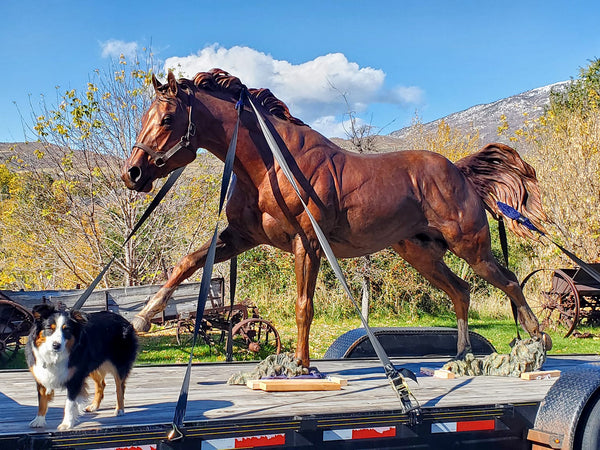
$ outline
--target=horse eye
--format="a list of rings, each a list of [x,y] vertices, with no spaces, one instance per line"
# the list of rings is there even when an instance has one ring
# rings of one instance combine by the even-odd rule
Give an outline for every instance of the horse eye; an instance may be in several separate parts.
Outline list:
[[[163,126],[167,127],[171,125],[172,121],[172,117],[169,115],[168,115],[164,117],[161,122],[161,126]]]

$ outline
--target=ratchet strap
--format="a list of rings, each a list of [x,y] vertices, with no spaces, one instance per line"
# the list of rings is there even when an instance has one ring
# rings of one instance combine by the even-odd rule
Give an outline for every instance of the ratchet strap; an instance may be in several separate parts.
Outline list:
[[[181,167],[172,172],[167,180],[153,199],[143,214],[134,226],[118,250],[119,251],[123,248],[131,238],[138,230],[158,205],[179,177],[185,168]],[[112,258],[108,262],[103,269],[87,288],[76,302],[71,309],[74,310],[79,310],[89,297],[116,258],[118,252],[114,251]]]
[[[181,431],[186,412],[192,362],[200,326],[204,313],[205,305],[207,300],[210,287],[218,237],[218,229],[219,225],[218,220],[220,218],[232,177],[233,167],[241,112],[243,108],[243,99],[245,92],[244,89],[240,95],[240,100],[236,103],[237,115],[237,120],[227,153],[224,166],[222,179],[217,221],[207,254],[198,297],[193,339],[188,362],[174,414],[171,431],[168,433],[167,438],[172,441],[178,440],[184,437],[184,433]]]
[[[401,401],[403,412],[407,414],[411,424],[419,423],[421,414],[419,404],[408,388],[403,376],[407,377],[417,382],[415,374],[411,371],[405,368],[396,369],[378,340],[370,328],[351,292],[349,287],[335,256],[323,232],[304,201],[294,177],[275,139],[266,124],[261,114],[257,109],[249,96],[248,101],[256,116],[260,127],[277,163],[292,186],[301,202],[317,236],[319,243],[340,283],[356,309],[373,347],[384,368],[385,373],[394,391]]]
[[[543,237],[545,237],[558,248],[563,253],[568,257],[590,276],[600,284],[600,273],[588,264],[571,252],[567,250],[548,236],[542,231],[537,228],[529,219],[521,214],[515,209],[508,205],[502,202],[497,202],[498,207],[502,214],[509,218],[518,222],[529,229],[538,233]]]

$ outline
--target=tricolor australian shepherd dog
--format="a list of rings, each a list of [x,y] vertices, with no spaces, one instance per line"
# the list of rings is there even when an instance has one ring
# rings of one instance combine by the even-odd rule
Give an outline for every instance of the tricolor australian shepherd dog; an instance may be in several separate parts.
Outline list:
[[[26,348],[27,364],[37,383],[38,397],[38,413],[35,419],[30,423],[30,427],[45,427],[48,404],[53,397],[55,390],[66,388],[67,396],[63,420],[57,429],[64,430],[72,428],[87,397],[86,392],[85,379],[89,376],[95,381],[95,393],[93,401],[85,410],[90,411],[97,410],[104,395],[105,375],[110,372],[114,377],[116,386],[117,405],[115,415],[124,415],[124,397],[125,383],[136,357],[137,351],[137,338],[131,324],[120,315],[110,312],[101,312],[86,314],[79,311],[64,312],[57,310],[53,305],[43,304],[33,307],[34,324],[31,330]]]

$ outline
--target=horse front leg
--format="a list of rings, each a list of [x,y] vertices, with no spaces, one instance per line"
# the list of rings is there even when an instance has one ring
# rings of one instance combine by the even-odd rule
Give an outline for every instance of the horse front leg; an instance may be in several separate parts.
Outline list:
[[[295,355],[296,359],[300,361],[303,367],[309,367],[310,363],[309,346],[309,337],[310,329],[314,314],[313,300],[320,263],[320,259],[317,255],[315,249],[307,249],[308,245],[298,236],[294,241],[293,251],[295,256],[295,273],[297,284],[296,320],[297,326],[297,345]]]
[[[136,331],[141,332],[149,331],[151,324],[151,319],[156,315],[164,311],[170,298],[179,285],[199,269],[205,266],[208,250],[210,246],[210,241],[208,241],[198,250],[183,257],[177,264],[166,282],[147,303],[141,311],[133,318],[132,323]],[[218,238],[215,256],[215,263],[226,261],[251,248],[256,245],[241,240],[239,236],[228,227],[220,233]]]

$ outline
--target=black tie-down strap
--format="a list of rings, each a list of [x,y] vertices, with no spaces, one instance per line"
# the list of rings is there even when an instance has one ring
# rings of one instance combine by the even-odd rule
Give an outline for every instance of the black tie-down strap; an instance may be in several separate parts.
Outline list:
[[[123,248],[131,238],[138,230],[158,205],[179,177],[185,168],[181,167],[173,171],[168,178],[135,225],[119,248],[119,250]],[[116,251],[103,269],[87,288],[76,302],[72,308],[74,310],[79,310],[89,297],[116,258]]]
[[[182,430],[186,412],[192,362],[196,343],[210,287],[216,251],[216,246],[218,238],[218,220],[221,215],[232,177],[239,124],[240,115],[243,108],[243,101],[244,91],[242,91],[239,102],[235,105],[238,111],[237,119],[232,138],[228,149],[224,166],[221,187],[219,206],[217,216],[217,222],[207,254],[200,287],[198,298],[194,331],[191,350],[184,378],[175,410],[171,430],[166,437],[172,441],[179,440],[185,436]]]
[[[238,108],[238,117],[227,155],[223,175],[219,211],[220,216],[230,179],[232,170],[240,116],[244,98],[248,101],[255,113],[262,131],[277,161],[298,195],[312,224],[321,245],[334,271],[358,312],[360,318],[366,330],[375,351],[383,365],[385,374],[395,392],[401,401],[403,412],[407,414],[410,424],[420,423],[420,407],[416,399],[410,392],[403,376],[417,382],[416,375],[406,368],[396,369],[379,342],[369,327],[350,291],[349,287],[338,263],[322,231],[301,197],[298,187],[285,160],[272,135],[261,116],[249,97],[245,96],[245,90],[243,90],[236,108]],[[185,436],[182,430],[186,410],[192,359],[200,321],[201,321],[209,288],[203,289],[204,284],[208,286],[210,282],[217,237],[216,227],[208,252],[203,274],[198,302],[193,342],[186,372],[177,404],[171,430],[168,434],[168,440],[173,441],[180,440]]]
[[[509,257],[507,236],[503,218],[500,216],[498,219],[498,230],[500,241],[505,267],[510,270],[509,267]],[[518,321],[518,314],[517,307],[514,302],[511,301],[510,303],[514,321],[516,328],[516,340],[520,341],[521,339]],[[515,344],[515,339],[512,340],[511,346]]]
[[[237,281],[237,256],[230,259],[230,291],[229,295],[230,299],[228,329],[226,347],[226,362],[231,362],[233,359],[233,338],[232,334],[233,326],[234,305]]]

